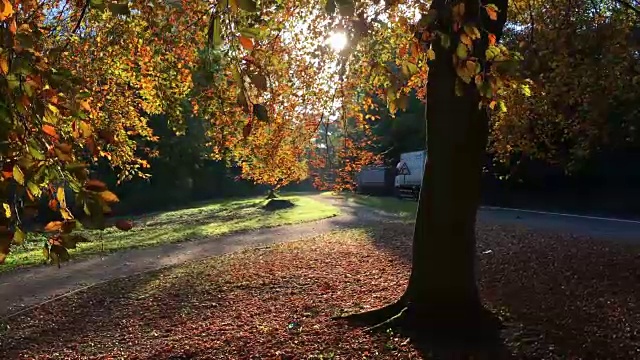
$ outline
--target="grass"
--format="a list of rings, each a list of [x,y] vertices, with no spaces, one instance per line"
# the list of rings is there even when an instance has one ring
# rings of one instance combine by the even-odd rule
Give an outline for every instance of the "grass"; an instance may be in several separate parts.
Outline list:
[[[365,195],[349,193],[343,193],[335,194],[331,192],[324,192],[323,196],[332,196],[339,197],[345,200],[349,203],[368,207],[372,208],[397,215],[407,219],[414,219],[417,209],[417,202],[412,200],[404,199],[400,199],[393,197],[386,197]]]
[[[302,196],[284,196],[280,198],[292,201],[296,206],[290,209],[271,212],[260,209],[265,202],[264,198],[229,199],[195,207],[140,216],[133,219],[135,228],[127,232],[120,231],[114,228],[107,228],[101,235],[99,231],[82,231],[92,242],[78,244],[78,248],[70,250],[72,258],[99,254],[105,252],[112,252],[135,248],[155,246],[183,241],[199,239],[240,231],[313,221],[338,215],[339,211],[336,207]],[[31,234],[31,239],[22,246],[13,249],[6,261],[0,268],[0,272],[20,267],[37,265],[43,263],[42,245],[46,237]]]

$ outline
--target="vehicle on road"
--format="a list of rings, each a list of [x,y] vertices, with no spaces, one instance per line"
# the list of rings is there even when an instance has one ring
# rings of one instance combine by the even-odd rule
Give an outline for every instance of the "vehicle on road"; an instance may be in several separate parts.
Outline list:
[[[424,170],[424,166],[427,159],[427,154],[426,150],[420,150],[401,154],[399,162],[396,167],[396,173],[394,185],[396,196],[400,198],[411,198],[417,200],[419,196]]]

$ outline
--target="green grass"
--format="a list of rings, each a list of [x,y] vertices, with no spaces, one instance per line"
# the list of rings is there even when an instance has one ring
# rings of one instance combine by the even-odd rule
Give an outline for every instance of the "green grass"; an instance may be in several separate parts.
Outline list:
[[[336,194],[329,192],[324,192],[322,196],[334,196],[342,198],[348,202],[384,211],[389,213],[398,215],[404,218],[412,220],[415,216],[417,209],[417,202],[412,200],[404,199],[400,199],[393,197],[387,197],[373,196],[349,193],[342,193]]]
[[[133,219],[135,228],[127,232],[121,231],[112,227],[105,230],[101,235],[99,231],[82,231],[81,233],[92,241],[88,243],[79,243],[77,249],[69,250],[72,258],[99,254],[105,252],[113,252],[126,249],[155,246],[163,244],[199,239],[240,231],[313,221],[338,215],[339,208],[302,196],[284,196],[280,198],[292,201],[296,206],[292,208],[276,211],[267,211],[260,208],[265,202],[264,198],[229,199],[189,208],[140,216]],[[14,248],[3,265],[0,265],[0,272],[18,267],[38,265],[44,262],[42,248],[45,238],[37,235],[30,235],[30,241],[19,247]]]

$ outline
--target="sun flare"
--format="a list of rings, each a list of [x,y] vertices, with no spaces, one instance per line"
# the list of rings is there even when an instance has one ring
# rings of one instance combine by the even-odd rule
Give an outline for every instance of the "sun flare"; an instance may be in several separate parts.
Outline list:
[[[339,52],[343,50],[347,45],[348,41],[346,34],[343,32],[332,32],[326,42],[334,51]]]

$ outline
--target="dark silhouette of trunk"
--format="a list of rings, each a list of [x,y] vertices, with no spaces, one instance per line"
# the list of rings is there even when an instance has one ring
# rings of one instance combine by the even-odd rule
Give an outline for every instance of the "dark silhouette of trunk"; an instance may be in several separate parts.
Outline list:
[[[485,107],[479,108],[480,97],[475,84],[463,85],[463,96],[457,96],[455,89],[457,74],[452,62],[455,45],[446,50],[437,39],[433,46],[437,58],[430,63],[427,90],[427,156],[414,232],[412,271],[406,291],[399,301],[384,308],[368,313],[354,315],[353,320],[376,324],[403,318],[403,323],[420,328],[432,327],[440,331],[450,329],[456,332],[461,329],[475,331],[474,326],[481,326],[485,315],[476,284],[476,248],[475,227],[477,210],[480,202],[481,174],[488,139],[489,115]],[[479,10],[482,21],[480,26],[499,38],[506,19],[507,0],[490,1],[501,9],[498,21],[490,21],[477,1],[466,0],[465,5],[470,19],[477,19]],[[445,14],[440,24],[447,23],[446,15],[452,6],[443,0],[434,0],[432,7],[440,14]],[[474,49],[474,55],[483,59],[488,40],[485,33],[483,39],[484,43]]]

